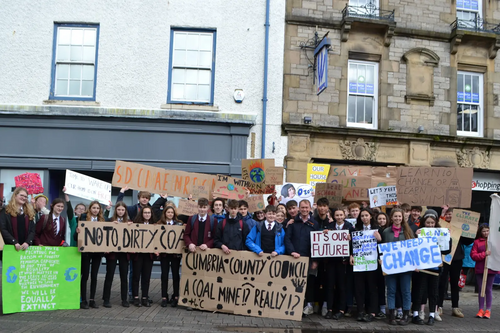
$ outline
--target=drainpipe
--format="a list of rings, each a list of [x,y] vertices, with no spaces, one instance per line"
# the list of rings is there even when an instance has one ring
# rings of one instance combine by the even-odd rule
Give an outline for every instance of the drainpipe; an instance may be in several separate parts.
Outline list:
[[[263,90],[263,99],[262,97],[263,104],[262,127],[262,132],[261,155],[262,160],[265,158],[266,130],[267,102],[268,100],[267,97],[267,90],[268,70],[268,66],[269,40],[269,29],[270,25],[269,21],[270,13],[270,0],[266,0],[266,10],[265,33],[265,48],[264,67]]]

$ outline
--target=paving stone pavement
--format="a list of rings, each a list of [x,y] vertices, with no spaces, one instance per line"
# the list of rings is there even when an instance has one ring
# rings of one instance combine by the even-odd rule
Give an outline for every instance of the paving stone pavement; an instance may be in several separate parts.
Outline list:
[[[477,295],[473,291],[473,287],[466,286],[460,294],[460,305],[465,315],[463,319],[451,317],[451,302],[445,301],[443,321],[432,326],[418,326],[411,324],[405,327],[399,326],[390,326],[384,321],[377,321],[370,323],[359,323],[353,318],[345,318],[339,321],[327,320],[318,315],[314,315],[304,318],[301,322],[295,321],[240,316],[227,314],[196,311],[189,312],[182,308],[161,308],[160,279],[152,279],[150,294],[154,302],[151,308],[141,307],[122,308],[119,294],[119,278],[116,276],[112,292],[112,308],[103,308],[101,299],[104,274],[99,274],[97,294],[99,309],[81,310],[64,310],[0,315],[0,332],[75,333],[98,332],[106,333],[123,332],[135,333],[142,332],[206,332],[279,333],[359,332],[500,332],[500,290],[494,290],[494,302],[491,320],[473,318],[477,311]]]

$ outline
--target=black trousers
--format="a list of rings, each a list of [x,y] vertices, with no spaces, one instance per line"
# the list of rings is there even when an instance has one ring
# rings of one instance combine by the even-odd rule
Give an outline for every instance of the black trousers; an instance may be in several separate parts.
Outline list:
[[[325,263],[325,259],[315,259],[318,260],[318,274],[317,274],[315,286],[314,291],[314,301],[319,303],[320,306],[322,306],[323,302],[326,301],[325,289],[326,287],[326,276]]]
[[[448,280],[448,273],[450,277],[450,281],[452,304],[452,308],[457,308],[459,303],[459,291],[458,282],[460,277],[460,273],[462,268],[462,260],[451,261],[451,265],[444,263],[442,273],[441,272],[439,283],[438,306],[442,308],[446,289],[446,284]]]
[[[377,283],[378,289],[377,287],[378,297],[378,305],[381,306],[386,305],[385,281],[385,277],[384,276],[380,265],[378,265],[377,272]]]
[[[170,267],[172,272],[173,286],[173,297],[179,297],[180,273],[180,265],[182,257],[176,254],[166,254],[166,256],[160,256],[161,270],[161,290],[162,298],[168,298],[168,287],[169,273]]]
[[[328,310],[334,310],[334,300],[337,299],[336,310],[339,311],[344,311],[346,307],[346,267],[341,259],[335,258],[332,259],[328,258],[326,264],[326,284],[327,298],[326,298]]]
[[[377,281],[377,271],[375,270],[373,271],[361,272],[357,272],[353,273],[354,279],[354,283],[355,297],[357,305],[358,313],[377,313],[378,298]]]
[[[103,253],[82,253],[81,258],[81,301],[87,301],[87,282],[90,274],[91,279],[90,294],[90,300],[94,300],[96,292],[97,284],[97,278],[99,269],[102,259]]]
[[[153,264],[153,260],[150,253],[140,253],[135,255],[135,257],[132,263],[133,267],[133,278],[132,291],[134,298],[139,296],[139,282],[141,285],[142,297],[147,299],[149,293],[149,289],[152,270]]]
[[[420,308],[421,300],[419,297],[420,293],[420,276],[426,273],[413,272],[412,274],[411,291],[412,309],[417,306]]]
[[[419,280],[419,287],[420,287],[418,291],[417,300],[423,300],[429,298],[429,312],[435,312],[438,299],[439,280],[439,276],[436,276],[424,273],[420,273]],[[422,302],[413,302],[412,307],[412,311],[420,311],[420,304],[416,304]],[[435,271],[431,270],[431,272],[435,272],[437,273],[440,271]]]
[[[122,301],[127,301],[128,272],[129,262],[127,255],[127,253],[114,253],[113,258],[106,258],[106,273],[103,292],[103,301],[109,301],[110,299],[111,290],[116,267],[118,262],[119,267],[120,281],[120,285],[121,297]]]

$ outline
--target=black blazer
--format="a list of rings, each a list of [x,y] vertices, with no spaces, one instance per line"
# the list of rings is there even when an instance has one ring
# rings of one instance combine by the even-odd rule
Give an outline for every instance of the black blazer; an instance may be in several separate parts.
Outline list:
[[[6,213],[5,209],[0,211],[0,228],[3,239],[5,244],[15,245],[19,240],[15,239],[12,225],[11,216]],[[28,227],[26,239],[26,243],[31,246],[33,244],[35,236],[35,221],[31,219],[28,223]]]

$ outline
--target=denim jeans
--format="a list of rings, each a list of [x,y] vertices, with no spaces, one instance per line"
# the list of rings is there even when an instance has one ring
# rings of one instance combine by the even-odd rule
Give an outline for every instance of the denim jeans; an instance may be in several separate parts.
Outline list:
[[[385,276],[386,283],[387,289],[387,304],[389,309],[395,309],[395,302],[396,296],[397,282],[399,281],[402,296],[403,300],[403,310],[411,310],[411,284],[412,272],[406,272],[404,273],[394,274]]]

